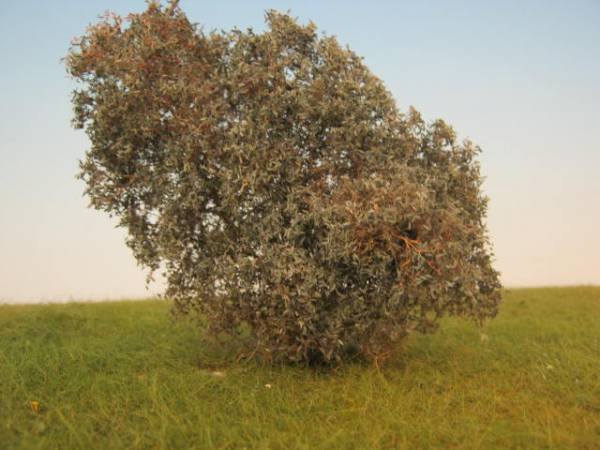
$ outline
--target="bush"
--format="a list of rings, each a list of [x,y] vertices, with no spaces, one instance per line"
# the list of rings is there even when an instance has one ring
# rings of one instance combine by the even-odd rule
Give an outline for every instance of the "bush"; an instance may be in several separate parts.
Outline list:
[[[92,143],[79,172],[93,207],[111,213],[128,232],[128,242],[137,260],[151,271],[163,270],[167,280],[167,296],[173,299],[177,313],[201,312],[211,333],[237,333],[242,326],[250,330],[256,350],[264,357],[301,361],[338,361],[353,350],[379,358],[397,340],[413,331],[431,331],[443,314],[466,316],[479,321],[495,315],[500,298],[498,274],[493,268],[484,222],[487,201],[480,191],[481,179],[476,158],[479,149],[470,142],[457,142],[454,131],[441,120],[428,124],[412,109],[406,114],[399,113],[389,92],[352,51],[342,48],[333,37],[319,36],[313,24],[302,26],[286,14],[266,12],[267,30],[261,34],[251,30],[207,33],[189,22],[175,1],[163,6],[151,2],[145,12],[128,16],[127,21],[109,13],[73,45],[66,59],[69,73],[83,84],[74,93],[75,127],[85,128]]]

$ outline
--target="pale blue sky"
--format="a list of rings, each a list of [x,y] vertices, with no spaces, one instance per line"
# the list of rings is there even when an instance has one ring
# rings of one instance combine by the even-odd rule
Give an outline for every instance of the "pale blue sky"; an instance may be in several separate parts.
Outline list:
[[[251,26],[262,30],[264,9],[289,10],[303,22],[313,20],[319,28],[355,50],[390,89],[402,110],[413,104],[428,119],[442,118],[455,126],[460,136],[469,137],[483,147],[482,168],[487,178],[484,188],[491,199],[488,223],[503,281],[508,286],[600,283],[600,2],[596,1],[427,1],[255,1],[180,1],[190,20],[203,24],[207,29]],[[74,86],[60,63],[72,38],[83,33],[86,26],[107,9],[124,14],[146,8],[143,1],[94,0],[0,1],[0,302],[93,298],[119,298],[146,295],[143,276],[123,242],[124,234],[102,213],[86,209],[87,202],[81,195],[84,186],[74,178],[78,161],[88,145],[84,133],[70,129],[70,92]]]

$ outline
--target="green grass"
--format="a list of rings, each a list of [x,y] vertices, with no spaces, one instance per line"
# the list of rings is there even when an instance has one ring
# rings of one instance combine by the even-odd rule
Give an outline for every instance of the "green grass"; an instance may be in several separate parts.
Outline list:
[[[412,337],[380,371],[368,364],[350,363],[331,371],[285,366],[272,367],[255,362],[234,363],[223,348],[201,344],[199,332],[189,323],[172,323],[167,316],[168,304],[156,301],[36,306],[0,306],[0,448],[100,449],[119,448],[267,448],[282,449],[307,448],[558,448],[573,449],[600,448],[600,287],[511,290],[506,292],[500,315],[483,330],[461,320],[445,320],[438,334]],[[31,400],[40,402],[39,412],[32,411]]]

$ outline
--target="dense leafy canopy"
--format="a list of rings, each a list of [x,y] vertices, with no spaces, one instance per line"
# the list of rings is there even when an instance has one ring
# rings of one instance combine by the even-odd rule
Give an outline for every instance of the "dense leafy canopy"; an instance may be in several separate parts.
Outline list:
[[[126,18],[108,14],[73,45],[66,60],[69,73],[83,83],[74,94],[75,126],[86,130],[91,142],[79,172],[93,207],[111,213],[128,232],[128,243],[139,262],[153,271],[163,268],[168,282],[167,295],[174,300],[178,312],[198,311],[206,318],[211,332],[236,333],[242,325],[251,330],[256,350],[265,357],[282,357],[295,361],[339,360],[354,349],[368,355],[381,355],[391,344],[411,331],[434,329],[437,319],[445,314],[466,316],[481,321],[496,314],[500,296],[498,274],[493,268],[484,222],[487,201],[480,191],[481,179],[476,158],[479,149],[470,142],[458,142],[452,129],[440,120],[427,124],[413,108],[406,114],[399,113],[389,92],[352,51],[342,48],[333,37],[319,35],[312,23],[304,27],[286,14],[266,12],[267,30],[259,34],[252,30],[206,33],[188,20],[175,1],[165,6],[151,2],[146,11]]]

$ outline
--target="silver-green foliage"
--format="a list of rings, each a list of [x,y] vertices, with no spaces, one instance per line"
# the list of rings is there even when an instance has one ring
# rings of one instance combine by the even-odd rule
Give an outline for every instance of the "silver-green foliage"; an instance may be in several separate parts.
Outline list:
[[[373,356],[383,355],[392,343],[414,330],[431,331],[442,314],[467,316],[479,321],[495,315],[500,298],[498,274],[493,268],[484,222],[487,200],[481,193],[481,179],[476,157],[479,149],[470,142],[458,142],[452,129],[440,120],[427,124],[414,109],[400,114],[390,93],[353,52],[340,46],[334,38],[319,35],[312,23],[304,27],[287,15],[271,11],[266,14],[268,29],[263,33],[236,30],[206,33],[189,22],[175,1],[164,7],[152,2],[144,13],[129,16],[126,21],[111,14],[92,27],[72,48],[66,60],[69,73],[83,84],[74,94],[75,126],[85,128],[92,144],[80,166],[92,206],[116,216],[129,233],[128,243],[138,261],[153,271],[163,266],[168,284],[166,295],[174,299],[177,312],[199,311],[206,319],[211,333],[236,333],[242,325],[251,332],[256,350],[266,358],[279,357],[296,361],[340,361],[350,350]]]

